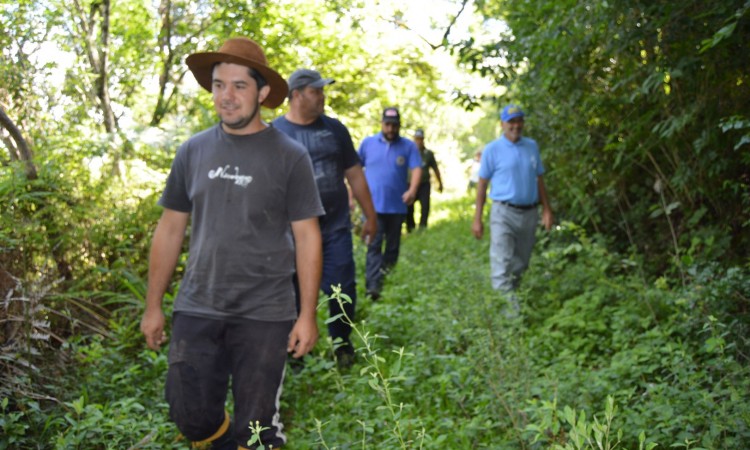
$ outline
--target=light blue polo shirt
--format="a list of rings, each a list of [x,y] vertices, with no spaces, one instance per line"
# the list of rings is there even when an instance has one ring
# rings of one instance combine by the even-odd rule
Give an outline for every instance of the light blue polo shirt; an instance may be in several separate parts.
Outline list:
[[[490,181],[490,190],[489,197],[494,201],[503,201],[519,205],[529,205],[539,202],[538,193],[537,176],[542,175],[544,171],[537,143],[531,138],[521,137],[515,144],[503,136],[488,144],[482,153],[479,176]]]
[[[400,137],[393,142],[387,142],[381,133],[365,138],[360,145],[358,152],[361,160],[376,212],[383,214],[407,214],[407,206],[402,199],[402,195],[409,189],[409,182],[408,178],[409,170],[421,166],[421,159],[418,148],[413,141]]]

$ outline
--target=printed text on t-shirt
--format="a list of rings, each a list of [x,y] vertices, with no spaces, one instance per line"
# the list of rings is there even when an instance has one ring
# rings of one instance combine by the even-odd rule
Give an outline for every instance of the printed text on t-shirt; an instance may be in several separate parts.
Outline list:
[[[217,169],[209,171],[208,175],[210,179],[214,179],[218,177],[224,179],[234,180],[234,183],[242,187],[247,187],[248,184],[252,182],[253,177],[249,175],[239,175],[239,167],[235,166],[234,169],[235,174],[229,173],[229,165],[225,165],[227,166],[217,168]]]

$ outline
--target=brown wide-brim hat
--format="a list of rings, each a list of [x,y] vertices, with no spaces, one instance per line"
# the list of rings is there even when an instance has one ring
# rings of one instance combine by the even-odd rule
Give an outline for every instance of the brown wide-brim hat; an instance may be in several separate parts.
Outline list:
[[[288,85],[284,78],[278,73],[269,67],[264,53],[260,46],[252,40],[247,38],[238,37],[228,39],[217,52],[207,52],[190,54],[186,59],[187,64],[200,86],[212,93],[212,69],[216,63],[230,63],[247,66],[255,70],[264,77],[270,87],[270,92],[261,105],[271,108],[275,108],[282,104],[288,93]]]

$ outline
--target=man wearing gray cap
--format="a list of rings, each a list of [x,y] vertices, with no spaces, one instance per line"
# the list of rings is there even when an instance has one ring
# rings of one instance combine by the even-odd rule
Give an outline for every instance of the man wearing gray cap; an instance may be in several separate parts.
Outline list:
[[[336,358],[340,366],[347,366],[352,362],[353,350],[350,340],[351,326],[341,317],[342,311],[353,321],[356,307],[356,284],[350,216],[349,198],[346,181],[366,217],[362,229],[362,238],[367,242],[373,240],[377,227],[377,218],[359,157],[355,151],[349,131],[341,122],[324,114],[325,100],[324,87],[333,83],[334,79],[324,78],[315,70],[299,69],[289,77],[289,110],[285,115],[274,120],[272,125],[304,145],[312,158],[316,181],[326,215],[319,218],[323,241],[323,272],[320,288],[329,297],[332,293],[332,285],[341,285],[342,292],[351,298],[352,303],[345,303],[343,311],[337,301],[329,301],[330,317],[340,317],[328,324],[329,334],[334,341]]]

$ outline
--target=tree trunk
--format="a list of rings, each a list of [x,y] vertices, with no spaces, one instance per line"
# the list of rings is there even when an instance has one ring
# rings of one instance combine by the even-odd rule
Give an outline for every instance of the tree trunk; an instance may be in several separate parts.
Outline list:
[[[33,161],[33,156],[31,150],[19,129],[6,113],[2,107],[0,107],[0,123],[4,129],[8,131],[15,144],[15,153],[13,148],[10,149],[11,155],[11,159],[17,159],[24,162],[26,175],[28,179],[32,180],[37,178],[37,171]]]
[[[109,61],[109,52],[110,36],[109,32],[110,10],[110,0],[103,0],[101,4],[101,42],[98,48],[98,67],[94,67],[98,76],[97,83],[97,96],[99,99],[104,120],[105,129],[110,135],[114,135],[117,130],[117,126],[115,116],[112,107],[109,91],[108,65]]]

